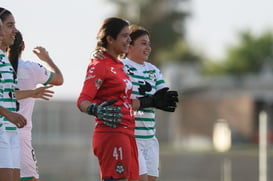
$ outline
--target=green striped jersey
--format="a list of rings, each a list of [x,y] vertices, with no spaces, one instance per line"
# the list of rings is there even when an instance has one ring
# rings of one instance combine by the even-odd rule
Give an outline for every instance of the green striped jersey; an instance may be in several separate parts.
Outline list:
[[[16,110],[16,103],[15,90],[17,82],[17,79],[16,74],[5,54],[1,49],[0,52],[0,106],[1,106],[11,111],[15,112]],[[16,126],[5,118],[4,116],[0,115],[0,127],[4,126],[6,130],[16,130]]]
[[[166,85],[162,75],[159,69],[155,66],[148,62],[144,62],[144,64],[139,64],[127,58],[123,60],[125,67],[125,71],[131,78],[133,85],[132,100],[138,97],[142,97],[148,95],[153,95],[156,91],[166,87]],[[135,125],[136,123],[135,132],[135,138],[142,138],[146,139],[154,137],[156,129],[155,126],[156,122],[155,121],[155,112],[154,108],[147,108],[135,111]]]

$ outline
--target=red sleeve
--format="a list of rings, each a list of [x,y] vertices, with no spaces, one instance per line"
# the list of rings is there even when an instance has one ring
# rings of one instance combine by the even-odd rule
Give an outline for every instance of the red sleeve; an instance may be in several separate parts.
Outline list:
[[[82,101],[83,101],[87,100],[91,102],[94,102],[94,98],[96,97],[97,92],[100,87],[101,86],[106,74],[106,69],[104,61],[98,60],[93,60],[88,66],[84,83],[79,97],[77,103],[78,108]]]

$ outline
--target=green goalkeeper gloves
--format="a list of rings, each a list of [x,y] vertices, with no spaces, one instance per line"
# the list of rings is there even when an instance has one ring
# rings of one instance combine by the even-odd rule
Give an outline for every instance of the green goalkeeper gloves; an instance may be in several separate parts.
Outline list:
[[[154,107],[164,111],[170,112],[174,112],[176,108],[176,104],[179,100],[178,99],[178,95],[177,91],[167,91],[170,89],[166,87],[157,91],[154,95],[150,96],[146,96],[138,98],[140,102],[140,108]]]
[[[121,109],[121,107],[117,106],[109,106],[113,104],[118,101],[114,99],[103,102],[99,105],[95,103],[92,103],[87,109],[87,113],[90,115],[96,116],[99,119],[106,125],[110,127],[115,128],[117,127],[116,123],[118,123],[121,121],[122,113],[120,113]]]

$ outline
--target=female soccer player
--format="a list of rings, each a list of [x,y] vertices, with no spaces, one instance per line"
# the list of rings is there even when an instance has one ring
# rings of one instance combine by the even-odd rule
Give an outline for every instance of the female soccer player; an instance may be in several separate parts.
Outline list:
[[[20,171],[19,148],[19,141],[17,129],[23,127],[26,123],[26,119],[21,115],[16,112],[16,104],[15,89],[17,81],[16,76],[10,63],[5,54],[7,44],[9,45],[13,43],[16,31],[14,18],[10,12],[4,8],[0,8],[0,73],[0,181],[20,181]]]
[[[96,125],[93,136],[93,153],[97,156],[99,161],[102,180],[109,181],[120,180],[118,181],[138,180],[139,177],[138,172],[137,148],[134,136],[134,131],[135,125],[132,107],[132,101],[130,98],[132,90],[132,84],[128,75],[123,70],[123,63],[118,58],[118,56],[127,52],[131,39],[129,35],[129,26],[128,22],[122,19],[113,17],[104,20],[99,30],[97,37],[97,49],[102,49],[104,53],[105,58],[100,60],[96,59],[92,60],[88,67],[83,87],[78,100],[78,106],[82,112],[96,116]]]
[[[19,143],[18,128],[23,128],[26,124],[26,119],[20,114],[16,113],[18,107],[17,100],[29,97],[34,97],[47,99],[47,97],[50,97],[52,92],[46,89],[51,87],[42,87],[31,90],[16,91],[15,89],[17,85],[17,76],[14,70],[6,56],[6,51],[10,45],[14,44],[15,35],[17,31],[15,24],[15,20],[13,16],[9,10],[0,7],[0,74],[0,181],[20,181],[20,148]]]
[[[63,85],[63,78],[62,74],[60,70],[53,61],[49,55],[45,48],[38,46],[33,51],[39,58],[41,60],[45,63],[47,67],[33,61],[26,61],[21,58],[22,51],[24,50],[25,46],[22,35],[19,31],[17,31],[14,43],[8,49],[7,54],[10,61],[14,69],[17,74],[18,79],[18,83],[17,87],[22,90],[34,89],[37,85],[41,84],[46,85]],[[23,115],[26,118],[27,122],[26,126],[20,129],[19,128],[20,148],[20,159],[21,167],[20,174],[21,180],[34,181],[39,181],[39,176],[38,172],[37,161],[34,149],[31,142],[32,138],[32,115],[34,107],[35,102],[35,98],[27,98],[19,101],[19,113]]]

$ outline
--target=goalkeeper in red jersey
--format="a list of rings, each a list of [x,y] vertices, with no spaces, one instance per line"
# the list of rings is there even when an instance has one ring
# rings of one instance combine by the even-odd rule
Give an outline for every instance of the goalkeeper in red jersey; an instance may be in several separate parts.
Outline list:
[[[78,99],[78,106],[81,111],[96,117],[96,125],[93,136],[93,151],[99,160],[101,175],[101,179],[108,181],[112,181],[117,180],[121,181],[134,180],[138,180],[139,176],[138,175],[139,170],[138,165],[138,156],[136,142],[134,136],[134,132],[135,124],[131,98],[132,84],[130,79],[123,69],[123,63],[116,57],[127,52],[131,39],[129,35],[129,26],[128,22],[119,18],[107,18],[102,24],[97,37],[98,39],[97,48],[103,49],[105,58],[100,60],[92,60],[88,67],[82,90]]]

